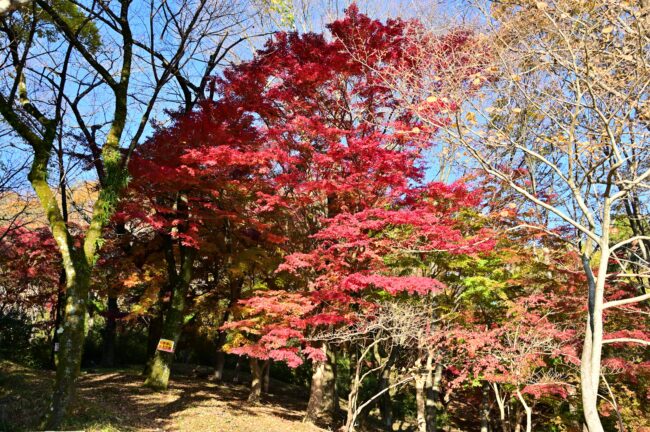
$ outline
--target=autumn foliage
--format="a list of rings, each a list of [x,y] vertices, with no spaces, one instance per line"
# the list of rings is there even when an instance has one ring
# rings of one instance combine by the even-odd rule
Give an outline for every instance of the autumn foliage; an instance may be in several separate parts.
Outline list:
[[[543,424],[579,425],[578,395],[581,341],[584,333],[584,262],[564,241],[572,231],[563,222],[545,223],[534,208],[521,203],[504,185],[479,169],[468,170],[447,183],[431,177],[444,161],[431,157],[440,144],[442,129],[463,113],[461,97],[473,97],[494,76],[485,68],[490,55],[478,36],[462,28],[434,36],[415,20],[372,20],[352,5],[342,18],[327,25],[328,34],[276,32],[254,56],[210,78],[205,94],[192,109],[173,112],[134,153],[128,164],[129,183],[107,227],[91,276],[95,298],[109,299],[112,310],[97,306],[90,310],[113,326],[132,327],[147,338],[149,366],[165,330],[175,336],[176,351],[165,360],[198,354],[198,340],[225,363],[225,354],[250,360],[254,383],[272,362],[287,364],[293,377],[324,364],[346,369],[348,431],[377,407],[385,423],[391,421],[396,400],[415,387],[415,416],[420,432],[452,424],[473,431],[481,420],[506,432]],[[646,303],[607,310],[605,339],[618,339],[603,362],[609,394],[598,407],[611,424],[635,417],[647,407],[650,382],[647,348],[632,345],[631,340],[648,342]],[[19,228],[0,239],[0,301],[22,308],[35,305],[53,311],[63,288],[62,265],[53,236],[44,228]],[[605,286],[610,301],[634,296],[637,287],[612,277]],[[518,182],[527,183],[531,171],[504,165],[501,169]],[[549,205],[559,205],[550,189],[535,196]],[[404,94],[399,87],[427,88],[428,95]],[[613,401],[619,397],[630,399],[633,408],[622,410]],[[621,253],[612,257],[612,269],[627,257]],[[424,62],[433,48],[437,56]]]

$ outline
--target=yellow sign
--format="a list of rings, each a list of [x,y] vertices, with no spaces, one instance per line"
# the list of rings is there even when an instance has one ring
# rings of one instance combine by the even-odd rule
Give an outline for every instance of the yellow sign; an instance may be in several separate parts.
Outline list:
[[[162,351],[173,353],[174,351],[174,341],[165,339],[160,339],[157,348],[157,350]]]

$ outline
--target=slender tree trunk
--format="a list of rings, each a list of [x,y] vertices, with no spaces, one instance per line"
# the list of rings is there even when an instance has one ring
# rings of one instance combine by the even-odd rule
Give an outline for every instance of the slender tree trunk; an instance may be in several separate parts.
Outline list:
[[[393,420],[393,409],[390,391],[385,391],[379,399],[379,408],[383,426],[385,430],[390,431],[392,430]],[[382,391],[390,387],[390,380],[392,367],[392,363],[383,368],[381,373],[378,386],[378,391]]]
[[[218,330],[218,333],[216,347],[216,353],[215,370],[212,379],[219,381],[223,380],[223,373],[226,357],[223,348],[227,338],[227,331]],[[221,325],[225,324],[228,320],[230,316],[230,310],[240,298],[243,283],[243,279],[236,279],[230,283],[230,299],[226,310],[221,321]]]
[[[350,432],[355,430],[356,417],[357,407],[357,401],[360,387],[359,372],[357,371],[353,377],[350,386],[348,397],[347,409],[346,416],[346,423],[345,428],[346,432]]]
[[[108,298],[106,322],[103,338],[103,347],[101,363],[103,367],[114,367],[115,363],[116,322],[119,311],[117,297],[109,296]]]
[[[212,379],[216,381],[223,381],[223,373],[225,365],[225,361],[226,357],[222,347],[226,343],[227,332],[219,330],[217,340],[217,348],[215,364],[215,369],[213,374]]]
[[[173,341],[175,350],[181,335],[183,323],[186,297],[191,282],[193,266],[194,262],[195,250],[188,248],[184,250],[180,274],[173,291],[171,303],[165,317],[162,331],[161,338]],[[146,379],[144,385],[159,390],[165,390],[168,385],[171,367],[174,357],[174,353],[157,350],[154,356],[150,373]]]
[[[438,430],[442,430],[441,414],[443,413],[443,405],[441,401],[441,388],[443,368],[442,364],[438,363],[434,367],[432,381],[430,391],[430,395],[427,401],[431,400],[431,415],[432,419],[430,427],[433,432],[437,432]]]
[[[500,423],[502,432],[510,432],[510,426],[506,415],[505,406],[505,401],[500,394],[498,384],[494,383],[492,385],[494,392],[496,401],[498,406],[500,417]]]
[[[58,353],[60,342],[59,334],[56,330],[60,328],[63,318],[63,306],[65,303],[66,269],[61,269],[59,276],[59,282],[57,292],[57,299],[55,315],[54,335],[53,335],[51,351],[50,366],[55,369],[58,362]],[[67,225],[69,218],[67,192],[66,172],[64,164],[62,142],[62,133],[59,131],[58,138],[57,158],[59,173],[59,187],[61,191],[61,214],[63,222]]]
[[[425,404],[427,428],[428,431],[435,431],[436,427],[436,400],[434,394],[434,371],[436,366],[433,363],[433,356],[427,355],[426,370],[425,395],[426,399]],[[438,386],[439,388],[439,381]]]
[[[427,375],[419,372],[415,378],[416,400],[417,426],[418,432],[427,432],[426,404],[426,383]]]
[[[601,247],[600,261],[597,277],[592,272],[589,259],[583,256],[583,267],[587,276],[589,292],[588,313],[580,370],[581,386],[584,417],[589,432],[604,432],[597,408],[603,333],[603,301],[605,281],[607,274],[607,268],[610,254],[607,244],[608,239],[604,238]]]
[[[516,390],[516,391],[518,399],[519,399],[524,409],[526,417],[526,424],[525,431],[527,432],[531,432],[532,430],[532,411],[531,407],[527,404],[521,393],[519,389]]]
[[[481,415],[481,432],[489,432],[489,386],[487,382],[484,382],[482,388],[482,392]]]
[[[327,356],[327,361],[314,363],[310,393],[310,396],[304,421],[314,423],[322,419],[332,423],[336,420],[338,409],[339,409],[338,398],[336,391],[336,368],[335,355],[325,343],[322,347]]]
[[[55,313],[54,332],[52,342],[50,357],[50,366],[52,369],[56,369],[58,362],[58,353],[60,346],[60,335],[57,330],[60,328],[63,320],[63,312],[65,301],[65,296],[66,274],[63,268],[60,273],[58,290],[57,291],[57,300],[55,308]]]
[[[233,376],[233,382],[234,384],[238,384],[240,380],[241,364],[241,357],[237,356],[237,361],[235,365]]]

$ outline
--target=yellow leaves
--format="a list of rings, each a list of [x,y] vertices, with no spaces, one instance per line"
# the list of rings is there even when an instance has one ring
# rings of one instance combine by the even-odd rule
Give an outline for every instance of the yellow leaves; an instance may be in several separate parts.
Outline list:
[[[434,96],[430,96],[426,98],[426,102],[429,103],[433,103],[437,102],[438,98]]]
[[[543,1],[539,1],[535,4],[538,10],[544,10],[548,8],[548,3]]]
[[[411,129],[411,132],[415,134],[419,134],[421,131],[419,127],[415,127]]]
[[[127,288],[131,288],[135,287],[141,283],[141,279],[140,275],[136,272],[133,272],[123,279],[123,285]]]
[[[614,26],[612,25],[608,25],[602,29],[602,33],[605,34],[609,34],[613,32],[614,30]]]
[[[465,117],[468,123],[472,124],[476,124],[476,115],[472,112],[471,111],[466,113]]]
[[[510,79],[514,82],[520,82],[521,80],[521,76],[517,74],[514,74],[510,76]]]
[[[229,352],[231,349],[243,346],[247,344],[248,343],[248,339],[241,333],[235,333],[231,339],[230,341],[223,345],[222,349],[226,352]]]
[[[515,114],[519,114],[523,111],[519,108],[513,108],[512,111]]]

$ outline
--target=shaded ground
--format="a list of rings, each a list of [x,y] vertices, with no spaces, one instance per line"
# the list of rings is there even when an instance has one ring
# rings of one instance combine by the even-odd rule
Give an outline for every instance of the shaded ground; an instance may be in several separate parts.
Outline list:
[[[156,392],[142,387],[142,378],[137,370],[108,370],[83,373],[79,384],[78,399],[73,408],[70,420],[64,425],[66,430],[107,431],[196,431],[258,432],[315,432],[324,430],[301,422],[306,402],[291,390],[287,390],[282,394],[266,394],[261,405],[253,407],[246,404],[247,386],[228,384],[215,384],[204,379],[187,376],[175,376],[167,392]],[[0,431],[21,431],[34,430],[46,407],[53,379],[53,372],[29,369],[3,360],[0,364]]]

